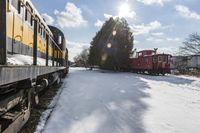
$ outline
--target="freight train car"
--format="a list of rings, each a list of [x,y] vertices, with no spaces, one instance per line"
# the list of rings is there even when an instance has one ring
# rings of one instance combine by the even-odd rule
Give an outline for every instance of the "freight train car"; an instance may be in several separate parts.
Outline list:
[[[166,73],[170,73],[170,69],[171,55],[167,54],[157,54],[156,50],[145,50],[143,51],[137,52],[136,58],[134,58],[130,59],[129,68],[131,71],[139,73],[143,73],[147,72],[152,75],[158,75],[160,74],[165,75]]]
[[[33,5],[30,0],[0,0],[0,132],[7,133],[14,133],[19,131],[22,126],[26,123],[29,117],[30,113],[31,106],[37,104],[39,101],[38,93],[43,90],[47,87],[55,83],[60,81],[60,79],[66,75],[68,71],[68,58],[64,35],[61,30],[57,28],[52,26],[48,26],[39,13]]]

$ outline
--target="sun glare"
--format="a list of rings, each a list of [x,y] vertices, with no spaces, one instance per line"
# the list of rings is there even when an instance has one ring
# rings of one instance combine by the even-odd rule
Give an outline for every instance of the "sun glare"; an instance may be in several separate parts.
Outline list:
[[[120,18],[125,17],[130,13],[130,8],[128,4],[126,3],[122,4],[119,8],[119,14],[118,15]]]

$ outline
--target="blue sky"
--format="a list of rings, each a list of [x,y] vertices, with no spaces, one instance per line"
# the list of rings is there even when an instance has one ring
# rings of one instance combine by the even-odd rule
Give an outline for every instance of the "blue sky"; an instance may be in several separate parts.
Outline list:
[[[148,49],[159,48],[159,51],[167,53],[176,54],[179,46],[181,46],[183,41],[187,38],[190,33],[199,32],[200,28],[200,5],[199,0],[55,0],[50,0],[46,1],[42,0],[32,0],[33,3],[48,23],[59,27],[65,34],[67,42],[67,46],[69,49],[69,57],[71,61],[82,49],[89,47],[89,44],[96,33],[100,28],[104,21],[111,16],[118,16],[126,18],[135,36],[135,46],[138,50],[143,49]]]

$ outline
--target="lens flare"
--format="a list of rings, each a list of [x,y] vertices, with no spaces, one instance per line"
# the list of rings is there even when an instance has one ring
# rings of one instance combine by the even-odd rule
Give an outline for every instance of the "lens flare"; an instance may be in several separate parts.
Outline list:
[[[122,4],[119,8],[119,12],[118,16],[121,18],[122,17],[126,17],[130,12],[130,8],[128,4],[126,3]]]
[[[112,36],[115,36],[117,32],[115,29],[112,34],[114,35]]]
[[[112,46],[111,42],[110,44],[109,42],[107,45],[107,48],[111,48]]]

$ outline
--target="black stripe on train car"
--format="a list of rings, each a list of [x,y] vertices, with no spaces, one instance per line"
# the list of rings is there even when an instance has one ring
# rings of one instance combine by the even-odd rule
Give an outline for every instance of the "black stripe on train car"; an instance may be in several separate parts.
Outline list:
[[[11,54],[20,54],[30,56],[32,57],[33,55],[33,48],[30,47],[18,41],[13,41],[14,39],[9,38],[7,39],[8,41],[8,46],[7,44],[8,48],[8,53]],[[42,58],[46,60],[46,54],[42,52],[37,51],[37,57]],[[53,56],[49,56],[48,58],[48,62],[50,60],[52,60],[53,63],[53,58],[54,59],[56,60],[54,62],[59,62],[62,66],[62,62],[60,62],[65,60],[63,59],[58,59],[51,57]],[[12,42],[15,42],[15,44],[13,44],[13,50],[12,47]],[[60,65],[57,63],[55,63],[56,65]],[[48,64],[45,65],[48,66]],[[50,64],[52,65],[54,65],[52,64]]]
[[[0,47],[0,65],[6,65],[7,61],[6,63],[7,53],[7,45],[6,47],[7,42],[6,35],[7,35],[6,30],[7,32],[6,27],[7,27],[6,20],[6,10],[7,0],[0,0],[0,38],[1,42]]]
[[[18,54],[27,55],[32,57],[33,55],[33,48],[30,47],[20,42],[10,38],[6,39],[8,40],[8,45],[7,43],[8,51],[9,53]],[[42,52],[37,51],[37,57],[43,58],[46,59],[46,54]],[[13,50],[12,47],[12,42],[14,42],[13,46]]]

